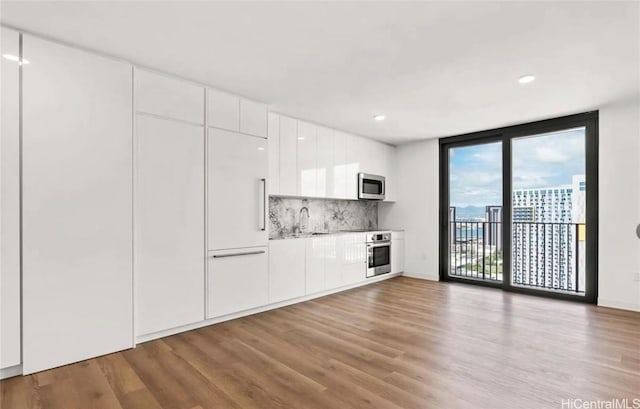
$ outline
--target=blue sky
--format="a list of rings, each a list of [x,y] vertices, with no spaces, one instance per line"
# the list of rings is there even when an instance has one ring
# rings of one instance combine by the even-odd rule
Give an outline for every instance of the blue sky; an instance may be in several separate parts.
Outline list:
[[[523,137],[512,140],[513,188],[537,188],[570,185],[573,175],[584,174],[585,166],[584,128],[528,137]],[[456,148],[450,149],[450,202],[452,206],[469,206],[501,205],[502,200],[502,158],[502,150],[501,143],[495,143]]]

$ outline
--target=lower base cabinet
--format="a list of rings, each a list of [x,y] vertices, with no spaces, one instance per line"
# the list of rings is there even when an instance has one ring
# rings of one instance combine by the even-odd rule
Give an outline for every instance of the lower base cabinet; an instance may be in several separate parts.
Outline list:
[[[344,257],[344,235],[331,236],[332,239],[330,247],[325,253],[328,257],[324,258],[325,268],[325,291],[333,288],[337,288],[343,285],[343,273],[342,268]]]
[[[391,256],[391,273],[400,273],[404,272],[404,250],[405,252],[404,243],[404,239],[392,239]]]
[[[405,266],[405,248],[404,231],[393,231],[391,236],[392,240],[391,249],[391,273],[400,273],[404,272]]]
[[[325,290],[326,286],[326,272],[325,261],[328,255],[326,251],[328,242],[324,236],[319,238],[312,238],[305,240],[306,244],[306,263],[305,276],[306,285],[305,294],[314,294]]]
[[[267,247],[255,247],[231,250],[210,251],[208,255],[207,290],[207,319],[213,318],[269,304],[269,256]]]
[[[341,264],[342,278],[342,285],[347,285],[357,283],[366,280],[366,263],[367,259],[366,238],[366,234],[355,234],[343,235],[343,247],[342,256],[340,260]]]
[[[344,241],[342,236],[329,235],[320,237],[306,239],[306,295],[313,294],[341,286],[342,284],[342,272],[340,260]]]
[[[270,241],[270,302],[277,302],[317,293],[365,281],[366,277],[366,243],[364,234],[352,234],[328,235],[319,237],[276,240]]]
[[[273,303],[300,297],[305,295],[306,287],[306,239],[284,239],[282,240],[271,240],[269,246],[269,302]]]

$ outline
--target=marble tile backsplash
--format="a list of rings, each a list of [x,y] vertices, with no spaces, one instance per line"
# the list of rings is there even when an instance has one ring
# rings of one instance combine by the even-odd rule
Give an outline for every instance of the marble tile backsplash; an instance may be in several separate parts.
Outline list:
[[[374,201],[343,200],[295,198],[271,196],[269,202],[270,238],[282,238],[300,233],[325,232],[335,232],[349,230],[377,230],[378,218],[378,203]]]

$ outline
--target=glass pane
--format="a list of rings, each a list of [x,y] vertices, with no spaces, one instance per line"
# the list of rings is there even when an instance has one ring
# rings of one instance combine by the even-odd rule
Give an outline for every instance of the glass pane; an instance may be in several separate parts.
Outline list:
[[[511,283],[516,286],[533,287],[548,290],[585,294],[585,231],[586,211],[585,154],[585,127],[555,132],[512,139],[512,266]]]
[[[390,246],[381,246],[373,248],[373,267],[381,266],[389,264],[390,258]]]
[[[370,194],[381,194],[382,192],[382,182],[380,181],[371,180],[365,179],[363,182],[363,193]]]
[[[459,277],[495,281],[502,281],[502,142],[449,148],[449,275]]]

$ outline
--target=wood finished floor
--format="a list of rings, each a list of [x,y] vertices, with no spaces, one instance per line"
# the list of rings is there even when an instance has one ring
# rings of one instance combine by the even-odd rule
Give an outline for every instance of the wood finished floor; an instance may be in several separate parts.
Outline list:
[[[384,282],[142,344],[133,349],[28,376],[1,381],[1,409],[46,408],[183,409],[240,408],[562,408],[561,400],[571,398],[589,399],[640,398],[640,314],[509,293],[467,285],[439,283],[399,277]]]

